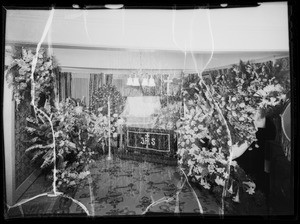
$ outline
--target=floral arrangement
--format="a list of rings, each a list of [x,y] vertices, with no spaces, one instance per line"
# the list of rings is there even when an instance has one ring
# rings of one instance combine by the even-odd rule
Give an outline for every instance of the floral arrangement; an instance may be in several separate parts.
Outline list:
[[[250,144],[256,140],[255,134],[257,130],[255,126],[254,121],[257,112],[262,110],[264,116],[274,113],[275,108],[285,103],[286,95],[289,90],[282,85],[275,76],[275,72],[264,64],[259,67],[257,65],[245,64],[241,62],[239,66],[234,66],[228,74],[217,75],[214,79],[213,83],[205,85],[199,77],[195,76],[191,76],[185,77],[183,96],[185,101],[184,116],[180,121],[178,127],[179,141],[178,148],[179,162],[183,168],[187,171],[187,175],[206,189],[212,190],[215,194],[220,196],[224,195],[235,201],[239,201],[239,195],[244,193],[251,195],[255,193],[255,185],[242,170],[235,161],[231,161],[230,157],[230,153],[234,146],[239,146],[244,143]]]
[[[97,113],[99,107],[102,107],[103,113],[107,113],[108,109],[107,106],[108,98],[110,101],[110,107],[111,115],[116,114],[121,114],[122,111],[125,103],[125,101],[121,94],[116,88],[115,86],[111,85],[103,85],[97,90],[95,92],[92,97],[92,102],[91,109],[95,112],[93,113]]]
[[[276,76],[275,69],[265,64],[256,65],[248,63],[246,64],[241,61],[239,65],[234,67],[226,74],[217,75],[212,86],[213,95],[220,107],[229,124],[233,140],[233,144],[240,145],[245,142],[249,145],[256,140],[255,134],[257,130],[253,122],[254,119],[258,112],[261,117],[269,116],[280,107],[282,107],[286,99],[286,94],[288,93],[288,89],[283,87],[279,82]]]
[[[227,131],[226,126],[222,120],[222,118],[216,107],[211,100],[212,99],[204,85],[198,86],[192,82],[188,88],[192,88],[196,91],[191,98],[187,89],[183,91],[184,96],[188,99],[184,112],[184,116],[179,123],[178,135],[179,133],[178,146],[179,164],[188,171],[187,176],[192,177],[202,185],[206,189],[212,189],[217,193],[221,195],[226,180],[229,176],[228,164],[229,148],[231,144]],[[204,91],[200,91],[201,88]]]
[[[26,92],[30,97],[31,85],[32,77],[31,76],[32,64],[36,53],[29,49],[22,48],[21,53],[21,57],[16,53],[10,66],[7,74],[6,79],[9,85],[13,87],[13,94],[15,101],[19,104],[21,100],[25,98]],[[35,102],[37,106],[40,99],[40,94],[43,93],[47,96],[50,95],[53,89],[55,78],[54,70],[57,68],[57,64],[55,58],[47,56],[47,54],[45,50],[41,48],[37,55],[37,61],[33,76],[35,95]]]
[[[9,85],[13,87],[13,96],[18,105],[22,101],[31,101],[31,97],[34,97],[35,110],[31,117],[27,117],[27,126],[25,129],[28,135],[28,146],[26,153],[31,157],[31,161],[40,167],[44,172],[48,173],[50,178],[53,178],[52,171],[55,160],[56,164],[57,187],[62,187],[76,185],[89,174],[88,168],[88,164],[92,163],[95,155],[100,147],[104,147],[105,143],[109,137],[116,137],[116,129],[118,117],[114,110],[116,106],[121,98],[114,87],[104,87],[103,89],[110,93],[114,112],[111,116],[110,121],[111,130],[108,130],[109,124],[107,112],[102,110],[106,105],[104,101],[99,103],[94,111],[90,111],[79,103],[69,98],[64,102],[59,103],[54,101],[55,71],[58,68],[53,57],[48,57],[44,49],[40,49],[36,57],[35,53],[29,49],[22,48],[21,52],[16,51],[11,64],[8,68],[6,78]],[[46,96],[47,100],[45,105],[40,103],[42,95]],[[31,72],[35,58],[37,62],[32,76]],[[102,94],[103,100],[106,96],[104,91],[100,92],[100,96]],[[54,159],[54,149],[56,157]],[[110,131],[111,136],[107,135]]]
[[[32,161],[41,160],[39,163],[42,169],[53,168],[53,164],[54,160],[53,153],[54,146],[53,141],[53,131],[54,133],[57,167],[57,187],[62,187],[75,185],[79,183],[81,179],[85,178],[89,173],[87,165],[93,162],[94,155],[98,153],[97,151],[101,141],[105,141],[108,137],[108,120],[107,116],[100,113],[96,115],[77,103],[67,98],[66,102],[62,102],[56,105],[55,111],[51,117],[51,123],[46,121],[41,114],[37,113],[37,119],[31,118],[28,119],[29,124],[26,129],[29,134],[31,145],[26,151],[27,153],[31,154]],[[116,136],[116,121],[118,116],[115,115],[111,122],[112,122],[111,129],[112,136]],[[50,109],[48,112],[45,108],[43,112],[50,116]],[[53,178],[51,172],[49,177]],[[53,129],[51,132],[51,125]],[[96,142],[97,147],[94,146]]]
[[[159,113],[155,120],[155,125],[154,123],[155,128],[167,129],[168,130],[173,130],[177,129],[176,124],[179,119],[181,115],[181,111],[182,105],[181,107],[181,102],[177,103],[169,104],[167,106],[162,108]]]

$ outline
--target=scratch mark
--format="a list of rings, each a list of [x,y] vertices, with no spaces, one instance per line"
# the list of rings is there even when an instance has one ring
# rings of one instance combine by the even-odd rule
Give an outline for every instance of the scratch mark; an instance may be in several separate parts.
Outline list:
[[[186,40],[185,38],[185,43],[184,47],[185,46],[183,50],[177,42],[175,38],[175,28],[176,12],[176,6],[173,7],[172,16],[172,39],[174,44],[183,52],[184,52],[184,60],[183,71],[185,71],[186,65],[186,52],[187,54],[186,50],[187,52],[186,47],[187,49],[186,44]]]
[[[214,100],[212,94],[211,94],[209,89],[205,83],[203,79],[203,72],[211,61],[213,57],[214,51],[214,40],[213,36],[211,23],[210,10],[206,9],[210,34],[212,42],[211,41],[212,47],[211,54],[209,59],[201,71],[202,72],[199,72],[194,54],[192,52],[192,57],[197,71],[200,78],[200,82],[204,85],[207,90],[207,95],[208,93],[210,97],[209,99],[215,106],[219,113],[219,114],[224,122],[229,139],[230,144],[229,147],[230,157],[229,155],[227,170],[229,175],[226,179],[225,186],[223,187],[222,198],[222,210],[221,215],[224,215],[224,198],[226,194],[227,187],[230,173],[230,167],[232,160],[233,153],[232,152],[232,139],[231,135],[226,119],[225,119],[221,110],[219,107],[218,103]],[[191,32],[193,32],[193,28],[192,30],[193,25],[192,24],[191,27]],[[193,18],[192,23],[193,24],[194,20]],[[192,42],[191,40],[190,45],[192,45],[191,42]]]
[[[143,213],[142,212],[143,216],[150,208],[151,207],[164,202],[169,202],[175,199],[172,197],[164,197],[159,199],[155,201],[154,201],[148,206],[147,207]],[[153,201],[153,197],[151,197],[152,199]]]
[[[152,203],[148,206],[147,207],[143,213],[141,214],[145,214],[151,207],[164,202],[170,202],[174,200],[174,197],[164,197],[159,199],[155,201],[152,194],[150,196]],[[181,186],[178,187],[179,190],[177,190],[175,199],[176,197],[175,209],[174,213],[178,213],[180,212],[179,209],[179,194],[180,194],[182,190],[184,185],[185,185],[187,179],[185,179]],[[201,208],[202,210],[201,204],[199,208]]]
[[[44,115],[48,120],[50,124],[52,133],[53,147],[53,162],[54,166],[53,171],[53,191],[55,195],[57,194],[56,183],[57,180],[56,171],[57,173],[56,168],[56,147],[55,132],[54,130],[52,121],[48,115],[43,111],[37,108],[36,109],[36,110]],[[34,107],[36,107],[35,104]]]
[[[85,9],[84,8],[83,13],[84,26],[87,37],[89,41],[89,43],[92,43],[89,33],[87,27],[87,22],[86,18],[87,14],[87,10]]]
[[[56,188],[56,179],[57,181],[56,172],[56,161],[55,132],[53,126],[52,119],[51,121],[52,116],[52,112],[49,117],[45,112],[39,109],[35,104],[35,84],[34,75],[41,45],[44,41],[47,34],[49,35],[49,31],[51,27],[54,15],[55,10],[52,8],[46,24],[41,38],[38,44],[37,45],[35,54],[33,57],[31,71],[30,80],[31,78],[31,104],[33,107],[35,115],[37,116],[44,122],[43,118],[38,114],[41,113],[49,122],[51,127],[53,144],[53,182],[52,186],[53,188],[53,192],[49,193],[43,193],[30,198],[19,202],[12,206],[7,205],[8,209],[7,213],[11,208],[18,206],[20,207],[23,204],[42,196],[53,197],[62,196],[70,199],[75,203],[82,207],[85,212],[89,215],[89,213],[87,209],[83,204],[72,198],[63,194],[62,192],[58,192]],[[48,41],[49,41],[51,41],[50,37],[48,35]],[[52,51],[48,49],[48,51],[51,55]],[[24,217],[23,211],[21,208],[21,212]],[[48,45],[50,49],[50,43],[48,42]]]
[[[72,197],[65,195],[61,195],[64,197],[70,199],[75,203],[81,207],[89,217],[90,215],[90,214],[88,210],[85,205],[84,205],[80,202],[77,200],[72,198]]]
[[[36,114],[40,113],[44,115],[45,117],[49,122],[51,127],[53,142],[53,155],[54,159],[53,162],[54,166],[53,173],[53,191],[55,195],[57,194],[56,185],[56,156],[55,137],[55,133],[53,128],[53,124],[50,117],[43,111],[38,108],[35,104],[35,88],[34,73],[36,68],[37,60],[39,53],[40,47],[44,40],[52,24],[53,19],[55,10],[52,8],[44,30],[41,39],[38,44],[36,48],[36,52],[33,58],[31,72],[31,87],[32,85],[31,92],[31,105],[33,106],[35,113]]]
[[[182,49],[177,42],[175,38],[175,28],[176,12],[176,6],[174,6],[172,12],[172,39],[174,44],[183,52],[187,51],[185,50],[187,49]]]
[[[47,196],[48,193],[44,193],[37,195],[31,198],[23,200],[17,203],[12,206],[7,205],[8,209],[8,211],[12,208],[17,207],[21,205],[37,198],[43,196]]]
[[[121,12],[122,16],[122,36],[126,35],[125,34],[125,16],[126,10],[125,12],[125,7],[123,7],[121,11],[122,13]]]
[[[36,52],[34,56],[33,57],[31,71],[31,86],[32,84],[31,93],[31,97],[32,97],[31,101],[31,105],[33,106],[36,104],[34,103],[35,97],[35,87],[34,78],[34,74],[36,67],[38,56],[41,45],[43,42],[45,38],[52,23],[53,18],[54,14],[54,8],[52,8],[44,30],[40,41],[39,42],[36,48]]]
[[[185,173],[181,167],[180,168],[181,170],[184,175],[186,180],[194,195],[198,204],[199,210],[200,213],[203,214],[203,209],[196,193],[190,184],[188,179]]]
[[[90,198],[91,202],[92,214],[90,215],[94,216],[95,214],[95,210],[94,203],[95,201],[93,192],[92,187],[92,178],[91,175],[88,179],[90,194]]]
[[[23,217],[24,217],[24,212],[22,206],[19,206],[20,211]]]

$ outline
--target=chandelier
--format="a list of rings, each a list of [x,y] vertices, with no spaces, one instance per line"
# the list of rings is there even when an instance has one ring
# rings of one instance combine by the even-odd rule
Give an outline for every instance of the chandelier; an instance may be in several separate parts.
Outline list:
[[[139,54],[140,58],[139,63],[140,61],[140,68],[137,72],[136,74],[130,75],[127,79],[127,81],[126,85],[129,86],[140,86],[140,79],[142,79],[141,84],[144,88],[146,86],[151,87],[155,87],[155,82],[153,76],[153,75],[148,75],[148,73],[143,73],[142,68],[142,62],[141,51]],[[150,76],[150,78],[148,77]],[[133,76],[135,77],[132,77]]]
[[[146,86],[151,87],[155,87],[155,82],[152,74],[150,77],[150,79],[148,74],[143,75],[139,75],[135,74],[134,77],[134,78],[131,76],[130,75],[127,79],[127,81],[126,85],[129,86],[140,86],[140,78],[138,77],[143,76],[144,76],[141,81],[141,85],[144,87]]]

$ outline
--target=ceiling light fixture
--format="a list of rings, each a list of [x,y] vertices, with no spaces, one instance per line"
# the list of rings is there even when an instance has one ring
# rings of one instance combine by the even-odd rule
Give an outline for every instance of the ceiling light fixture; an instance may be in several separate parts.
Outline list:
[[[219,5],[222,7],[227,7],[229,5],[227,3],[223,3]]]
[[[73,4],[72,7],[76,9],[79,9],[81,7],[77,4]]]
[[[104,8],[113,9],[120,9],[124,7],[124,5],[122,4],[108,4],[104,5],[106,7]]]
[[[150,87],[154,87],[155,86],[155,82],[152,76],[151,77],[149,81],[149,85]]]
[[[149,86],[149,80],[147,78],[143,78],[142,85],[143,86]]]
[[[139,80],[136,76],[133,80],[133,86],[139,86],[140,85]]]
[[[130,76],[127,80],[127,84],[128,86],[132,86],[133,84],[133,80]]]

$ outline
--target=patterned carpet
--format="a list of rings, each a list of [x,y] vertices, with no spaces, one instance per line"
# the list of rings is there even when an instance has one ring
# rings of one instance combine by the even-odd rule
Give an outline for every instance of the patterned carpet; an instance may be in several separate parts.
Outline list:
[[[179,168],[175,166],[167,166],[162,164],[158,164],[128,160],[122,160],[116,157],[109,161],[104,156],[90,166],[91,177],[82,182],[72,192],[67,192],[74,199],[81,203],[85,207],[87,212],[84,211],[82,206],[68,198],[61,196],[52,198],[45,196],[40,197],[15,208],[9,210],[9,216],[27,216],[65,214],[63,215],[73,214],[84,215],[101,216],[138,215],[153,213],[187,213],[200,214],[201,208],[204,214],[215,215],[219,214],[219,206],[211,195],[190,187],[184,176]],[[51,183],[46,183],[42,176],[27,190],[22,199],[28,198],[51,190]]]

